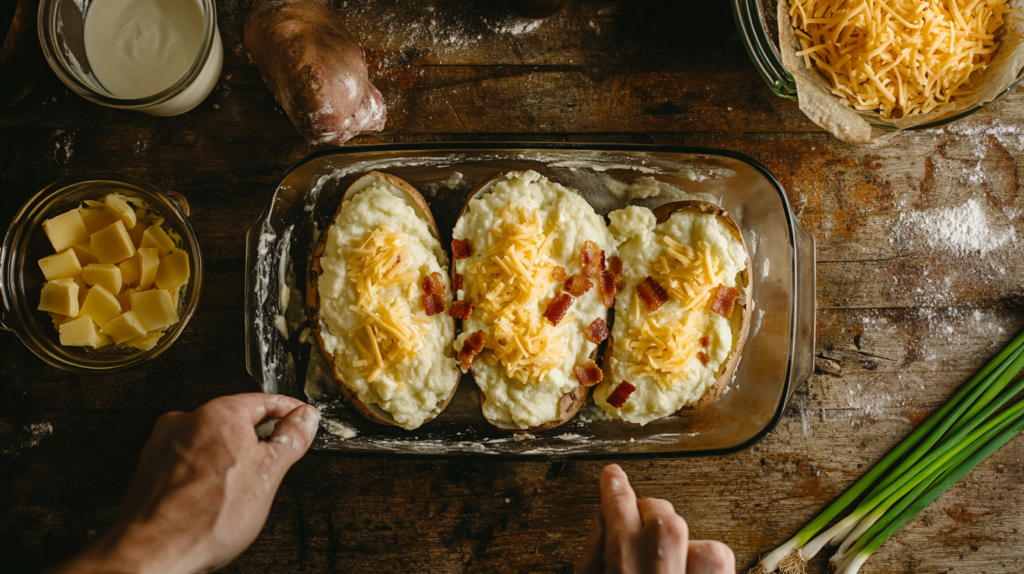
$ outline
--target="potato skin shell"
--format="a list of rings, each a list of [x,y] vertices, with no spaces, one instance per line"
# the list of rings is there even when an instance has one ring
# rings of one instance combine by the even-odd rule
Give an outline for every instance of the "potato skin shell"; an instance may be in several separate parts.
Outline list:
[[[585,403],[590,392],[589,388],[578,385],[575,389],[563,395],[559,402],[558,416],[554,419],[536,426],[525,429],[484,418],[497,428],[520,434],[532,433],[551,429],[566,423],[576,415]],[[511,178],[522,176],[525,172],[515,171],[499,173],[484,181],[469,192],[459,213],[456,224],[460,221],[467,211],[470,203],[478,194],[488,192],[493,185],[502,179]],[[457,271],[454,260],[451,266],[451,281],[454,282],[454,276]],[[484,393],[479,391],[481,406],[486,400]],[[461,332],[461,322],[456,327],[456,338]],[[591,355],[592,361],[596,356],[596,349]],[[472,363],[468,372],[473,373]],[[580,195],[579,191],[568,187]]]
[[[326,247],[328,236],[327,232],[334,224],[341,211],[342,207],[359,184],[369,177],[381,177],[392,185],[401,189],[416,204],[432,235],[440,241],[439,231],[432,214],[425,200],[417,190],[405,181],[395,176],[379,172],[370,172],[355,181],[347,190],[329,226],[322,231],[315,247],[306,282],[306,309],[311,331],[321,355],[329,367],[332,376],[336,379],[343,394],[360,414],[369,420],[378,423],[393,426],[399,426],[394,422],[382,418],[359,399],[357,394],[348,387],[338,373],[333,355],[326,350],[321,331],[319,312],[320,303],[318,289],[318,281],[323,272],[320,260]],[[458,381],[439,409],[437,414],[425,420],[424,424],[432,420],[447,408],[458,388]]]

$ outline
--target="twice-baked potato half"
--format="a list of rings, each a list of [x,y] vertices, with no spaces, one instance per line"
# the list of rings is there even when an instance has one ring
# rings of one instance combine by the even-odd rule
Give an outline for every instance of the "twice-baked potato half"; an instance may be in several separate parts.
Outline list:
[[[440,414],[454,395],[461,375],[453,351],[454,321],[446,311],[452,302],[452,291],[448,280],[448,260],[440,242],[435,221],[423,197],[408,183],[392,175],[372,171],[350,185],[330,225],[324,229],[315,248],[307,282],[307,313],[317,346],[345,396],[363,416],[372,421],[414,429]]]
[[[451,313],[463,322],[455,343],[462,369],[471,371],[479,388],[484,418],[501,429],[528,431],[551,429],[570,420],[585,402],[589,388],[602,375],[593,360],[599,343],[607,336],[607,311],[613,301],[602,298],[599,279],[605,268],[605,254],[615,247],[604,220],[579,194],[532,171],[500,174],[482,184],[469,195],[453,231],[453,284],[457,294]],[[592,336],[595,324],[601,336]]]
[[[603,357],[604,380],[594,389],[594,402],[620,420],[642,425],[671,414],[691,414],[704,409],[722,394],[734,371],[745,341],[751,312],[750,260],[740,229],[724,209],[708,202],[685,201],[666,204],[654,210],[633,206],[609,214],[611,229],[621,241],[618,248],[622,271],[616,277],[621,290],[617,298],[611,339]]]

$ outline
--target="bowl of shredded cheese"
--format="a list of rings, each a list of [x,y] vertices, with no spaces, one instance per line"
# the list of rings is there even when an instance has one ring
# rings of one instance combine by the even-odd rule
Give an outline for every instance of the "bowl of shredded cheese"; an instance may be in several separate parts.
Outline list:
[[[840,105],[821,114],[857,114],[874,132],[872,139],[905,129],[922,129],[940,126],[970,115],[995,101],[1024,78],[1023,3],[1019,0],[839,0],[734,0],[733,9],[740,35],[758,71],[777,95],[801,100],[801,107],[811,118],[840,137],[849,140],[808,110],[822,107],[823,97],[814,102],[812,90],[827,95]]]

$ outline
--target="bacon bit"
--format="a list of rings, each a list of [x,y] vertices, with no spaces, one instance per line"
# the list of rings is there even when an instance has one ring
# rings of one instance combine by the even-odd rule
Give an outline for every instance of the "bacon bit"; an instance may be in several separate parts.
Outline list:
[[[432,316],[445,310],[443,295],[437,294],[432,294],[424,293],[421,297],[421,301],[427,316]]]
[[[602,370],[598,367],[594,361],[589,361],[582,366],[578,365],[572,369],[582,387],[586,388],[594,386],[602,380],[603,376]]]
[[[599,344],[608,338],[609,332],[607,324],[604,319],[596,318],[591,324],[585,332],[586,338],[595,344]]]
[[[615,296],[618,291],[615,280],[611,273],[608,271],[603,271],[600,276],[599,283],[599,291],[602,301],[606,308],[611,308],[615,306],[616,299]]]
[[[574,297],[578,298],[591,289],[593,283],[588,279],[582,276],[574,276],[569,277],[565,282],[563,287],[565,291]]]
[[[451,317],[464,320],[468,318],[472,312],[473,308],[473,305],[467,301],[454,301],[448,312]]]
[[[735,305],[735,301],[739,294],[739,291],[723,284],[716,288],[712,297],[711,309],[726,318],[730,318],[733,312]]]
[[[669,295],[658,281],[649,275],[641,284],[637,285],[637,290],[640,296],[644,301],[651,312],[655,311],[669,300]]]
[[[469,370],[473,358],[483,349],[486,338],[485,332],[481,330],[472,334],[463,342],[463,346],[458,352],[457,357],[461,364],[463,370]]]
[[[453,276],[453,287],[452,285],[453,293],[463,289],[463,278],[462,274],[456,273]]]
[[[701,364],[706,366],[709,362],[709,358],[708,355],[701,351],[702,352],[697,352],[696,356],[701,363]]]
[[[621,408],[627,401],[630,396],[636,389],[634,386],[626,381],[622,381],[612,392],[607,398],[607,403],[615,408]]]
[[[421,297],[422,304],[427,315],[431,316],[439,313],[445,310],[444,299],[444,283],[440,273],[434,272],[424,277],[421,285],[424,293]]]
[[[444,294],[445,284],[443,279],[439,272],[432,272],[429,276],[425,276],[422,285],[424,292],[431,294]]]
[[[622,291],[626,286],[625,281],[622,276],[623,270],[623,262],[618,256],[612,256],[609,260],[609,271],[614,279],[615,286],[617,291]]]
[[[565,269],[560,266],[555,266],[552,271],[552,276],[554,280],[560,282],[565,281],[568,276]]]
[[[708,336],[704,336],[699,339],[700,343],[703,348],[707,348],[709,346],[710,342],[710,338]]]
[[[574,302],[574,298],[564,293],[557,296],[549,302],[543,314],[544,316],[552,325],[557,326],[567,313],[569,308]]]
[[[453,255],[455,260],[465,259],[473,255],[474,251],[473,245],[469,239],[453,239],[452,244]]]
[[[605,262],[604,253],[593,241],[585,241],[580,251],[580,263],[582,270],[583,276],[589,278],[597,278],[605,268]]]

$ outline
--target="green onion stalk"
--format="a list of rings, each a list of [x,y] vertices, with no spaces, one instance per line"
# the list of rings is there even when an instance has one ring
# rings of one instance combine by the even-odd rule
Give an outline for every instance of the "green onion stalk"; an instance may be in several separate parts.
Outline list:
[[[1012,395],[1004,394],[996,407],[993,402],[1024,366],[1024,333],[1021,333],[925,421],[841,496],[786,543],[762,558],[747,574],[761,574],[779,571],[786,574],[802,572],[807,561],[829,543],[839,545],[859,531],[855,541],[879,521],[872,515],[871,523],[858,528],[862,520],[877,507],[888,504],[887,508],[926,482],[930,474],[937,471],[931,467],[936,463],[938,470],[973,452],[964,444],[957,448],[957,441],[961,441],[1000,405],[1004,404]],[[862,497],[866,500],[850,515],[819,535],[823,528]],[[941,441],[940,447],[932,448]]]

